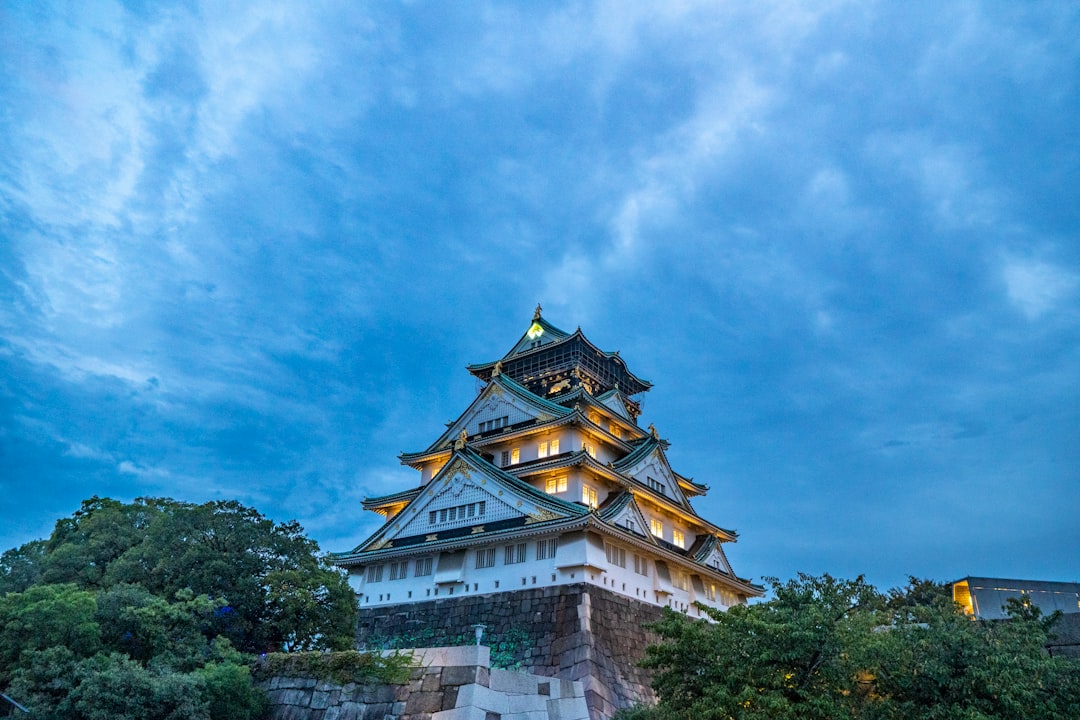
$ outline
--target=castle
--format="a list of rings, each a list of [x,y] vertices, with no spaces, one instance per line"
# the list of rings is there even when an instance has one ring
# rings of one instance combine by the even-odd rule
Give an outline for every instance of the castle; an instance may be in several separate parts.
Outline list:
[[[655,617],[662,606],[697,617],[697,604],[723,609],[763,594],[762,588],[734,574],[722,547],[738,535],[699,516],[690,503],[709,489],[672,469],[665,454],[669,445],[653,426],[639,427],[640,404],[633,399],[652,386],[632,373],[618,353],[600,350],[578,329],[570,334],[547,322],[538,306],[525,333],[501,359],[467,367],[484,385],[470,406],[425,450],[402,453],[400,460],[420,473],[416,488],[365,500],[364,507],[386,517],[384,525],[352,551],[335,556],[336,563],[347,570],[364,618],[390,622],[425,606],[481,608],[467,598],[484,598],[488,614],[492,597],[512,604],[525,597],[557,603],[560,597],[604,597],[622,609],[628,632],[641,636],[639,618]],[[531,667],[542,674],[596,674],[596,669],[557,657],[559,651],[546,649],[532,657]],[[634,692],[590,700],[600,718],[649,692],[639,679]],[[635,674],[634,659],[616,660],[597,687]],[[592,613],[587,599],[574,617]],[[526,613],[517,620],[529,625],[534,615]],[[582,651],[591,658],[595,646]],[[591,634],[582,643],[595,644]]]

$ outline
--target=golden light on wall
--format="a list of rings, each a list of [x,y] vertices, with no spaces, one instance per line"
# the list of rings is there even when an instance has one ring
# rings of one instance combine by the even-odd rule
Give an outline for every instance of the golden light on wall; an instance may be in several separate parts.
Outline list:
[[[967,581],[964,581],[953,584],[953,601],[960,604],[967,615],[974,615],[974,610],[969,585]]]

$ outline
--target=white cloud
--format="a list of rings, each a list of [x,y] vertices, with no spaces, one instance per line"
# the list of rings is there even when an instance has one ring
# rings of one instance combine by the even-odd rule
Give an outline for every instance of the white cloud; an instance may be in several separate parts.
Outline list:
[[[1080,276],[1044,261],[1031,259],[1010,258],[1005,260],[1002,271],[1009,299],[1029,320],[1034,320],[1055,309],[1064,301],[1073,296],[1080,282]]]

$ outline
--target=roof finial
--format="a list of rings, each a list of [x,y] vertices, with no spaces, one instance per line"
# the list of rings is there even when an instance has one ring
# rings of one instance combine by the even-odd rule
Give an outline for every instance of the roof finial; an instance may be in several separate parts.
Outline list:
[[[542,308],[539,302],[534,312],[533,321],[537,321],[541,319]]]
[[[462,429],[459,436],[458,440],[455,441],[454,446],[454,450],[463,450],[466,446],[467,441],[468,437],[466,429]]]
[[[651,435],[655,439],[659,439],[659,434],[657,430],[654,425],[650,422],[648,429]]]
[[[502,364],[501,360],[495,362],[492,372],[492,377],[496,377],[502,374]]]

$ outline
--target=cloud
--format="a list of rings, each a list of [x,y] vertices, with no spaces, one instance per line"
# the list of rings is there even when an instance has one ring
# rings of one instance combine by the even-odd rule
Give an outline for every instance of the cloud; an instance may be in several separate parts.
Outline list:
[[[1080,281],[1080,275],[1040,260],[1020,258],[1010,258],[1005,260],[1002,271],[1009,299],[1029,320],[1037,320],[1042,316],[1059,308],[1064,302],[1073,298]]]

